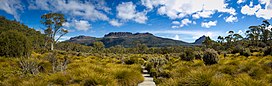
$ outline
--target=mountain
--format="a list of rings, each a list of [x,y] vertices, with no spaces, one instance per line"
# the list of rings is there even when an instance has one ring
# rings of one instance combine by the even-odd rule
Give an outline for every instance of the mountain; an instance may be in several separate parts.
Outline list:
[[[132,47],[136,45],[138,43],[144,44],[148,46],[149,47],[158,47],[175,46],[185,45],[183,46],[193,45],[191,44],[186,42],[165,38],[154,36],[153,34],[149,33],[135,33],[135,34],[128,32],[111,32],[111,33],[104,35],[105,36],[101,38],[97,38],[88,36],[82,36],[73,37],[68,40],[66,40],[66,42],[70,42],[77,43],[90,46],[94,43],[92,42],[100,41],[104,43],[105,47],[109,47],[119,45],[121,45],[125,47]]]
[[[207,37],[204,35],[202,36],[196,40],[195,41],[193,44],[200,45],[204,42]]]

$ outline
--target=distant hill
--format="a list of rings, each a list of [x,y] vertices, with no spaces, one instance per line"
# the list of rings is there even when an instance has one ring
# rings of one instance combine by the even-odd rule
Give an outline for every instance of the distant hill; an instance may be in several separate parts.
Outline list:
[[[90,46],[94,43],[92,42],[100,41],[104,43],[105,47],[109,47],[119,45],[121,45],[125,47],[132,47],[136,45],[137,43],[141,43],[146,45],[149,47],[158,47],[175,46],[186,46],[195,45],[195,43],[189,43],[182,41],[175,40],[171,39],[154,36],[153,34],[149,33],[135,33],[135,34],[128,32],[111,32],[111,33],[104,35],[105,36],[101,38],[97,38],[88,36],[83,36],[83,35],[70,38],[71,39],[64,41],[66,42],[70,42],[77,43]],[[203,40],[198,40],[196,44],[201,44],[199,43]]]
[[[200,38],[196,39],[194,43],[192,44],[200,45],[205,41],[206,37],[205,35],[201,36]]]
[[[29,39],[28,40],[32,42],[32,45],[34,49],[41,49],[39,48],[44,47],[45,38],[45,34],[44,36],[40,31],[36,31],[34,28],[30,28],[27,26],[21,23],[14,20],[9,20],[2,16],[0,16],[0,34],[7,31],[11,30],[15,30],[25,35],[27,35],[25,36]]]

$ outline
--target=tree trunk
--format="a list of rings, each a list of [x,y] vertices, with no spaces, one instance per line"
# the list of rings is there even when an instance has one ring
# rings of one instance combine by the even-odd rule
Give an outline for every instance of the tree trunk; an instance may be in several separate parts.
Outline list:
[[[53,52],[54,48],[54,43],[51,43],[51,49]]]

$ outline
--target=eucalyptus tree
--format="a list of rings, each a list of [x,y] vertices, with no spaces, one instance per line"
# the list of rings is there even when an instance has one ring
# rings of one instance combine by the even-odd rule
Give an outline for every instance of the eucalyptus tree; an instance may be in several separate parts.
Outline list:
[[[233,41],[235,42],[239,40],[242,40],[243,38],[241,35],[236,33],[237,34],[233,34]]]
[[[225,40],[224,37],[220,36],[218,36],[217,40],[218,38],[218,42],[220,42],[222,44],[224,41]]]
[[[265,42],[266,44],[267,40],[269,40],[271,37],[270,37],[272,34],[271,34],[271,31],[270,31],[272,28],[269,28],[270,25],[270,23],[266,20],[263,21],[263,24],[260,25],[261,28],[261,31],[262,31],[262,35],[261,35],[261,38],[263,42]],[[269,30],[269,29],[271,29]]]
[[[42,18],[41,22],[44,26],[45,25],[46,28],[44,32],[45,32],[46,35],[49,39],[50,44],[51,42],[51,48],[49,49],[54,50],[54,45],[58,42],[61,37],[68,33],[68,30],[66,30],[63,28],[62,27],[63,25],[66,21],[63,14],[55,13],[47,13],[49,14],[45,14],[41,16],[41,20]]]

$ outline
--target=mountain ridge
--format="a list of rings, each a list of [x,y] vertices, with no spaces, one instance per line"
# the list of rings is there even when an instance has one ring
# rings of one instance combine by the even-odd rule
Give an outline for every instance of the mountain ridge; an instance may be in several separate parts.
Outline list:
[[[194,43],[190,43],[178,40],[174,40],[172,39],[159,37],[147,32],[148,33],[140,33],[122,32],[111,32],[109,33],[104,35],[104,37],[100,38],[93,37],[89,36],[80,35],[78,36],[72,37],[68,40],[64,41],[67,42],[71,42],[80,44],[90,46],[92,46],[94,42],[100,41],[104,43],[105,47],[110,47],[118,45],[121,45],[125,47],[132,47],[136,45],[138,43],[144,44],[148,46],[149,47],[159,47],[176,46],[188,46],[197,45],[201,45],[202,43],[205,39],[203,40],[204,39],[200,37],[199,40],[200,38],[202,39],[197,41],[197,39]]]

